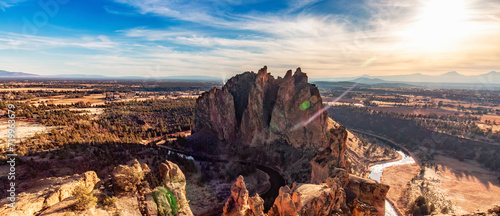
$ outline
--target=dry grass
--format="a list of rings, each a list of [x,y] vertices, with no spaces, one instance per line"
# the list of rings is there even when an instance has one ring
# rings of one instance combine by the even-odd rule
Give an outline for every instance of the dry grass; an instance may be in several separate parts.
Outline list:
[[[400,200],[404,196],[403,192],[407,189],[407,183],[411,181],[411,179],[420,171],[420,167],[414,163],[408,164],[390,167],[386,168],[383,173],[381,180],[382,183],[390,186],[390,189],[387,195],[387,198],[394,202],[399,209],[403,212],[407,211],[406,210],[406,203]]]
[[[440,156],[436,156],[435,160],[438,165],[441,172],[441,182],[440,187],[448,198],[458,207],[467,212],[477,210],[485,211],[494,205],[500,203],[500,183],[495,173],[484,169],[476,165],[464,162],[448,157]]]

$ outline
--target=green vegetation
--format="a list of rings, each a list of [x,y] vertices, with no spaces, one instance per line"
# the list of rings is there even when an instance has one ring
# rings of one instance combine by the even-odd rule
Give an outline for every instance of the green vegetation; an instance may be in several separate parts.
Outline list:
[[[81,211],[95,206],[97,202],[97,197],[94,196],[94,192],[93,189],[87,189],[86,185],[78,184],[74,189],[72,193],[72,194],[76,199],[76,201],[74,205],[73,204],[73,209],[76,210]]]
[[[161,216],[171,216],[177,214],[179,207],[175,198],[171,192],[166,188],[162,186],[158,186],[152,193],[154,201],[156,202],[158,209],[158,214]]]
[[[51,129],[49,133],[43,134],[37,134],[31,139],[22,141],[17,148],[17,155],[24,155],[36,152],[42,149],[51,149],[63,146],[69,144],[89,144],[93,145],[97,144],[118,143],[134,143],[151,142],[153,138],[161,138],[173,133],[182,131],[189,130],[194,116],[193,112],[195,101],[194,99],[170,99],[166,100],[153,100],[107,103],[104,107],[104,114],[98,118],[93,118],[93,115],[84,113],[80,111],[71,110],[68,108],[76,105],[49,105],[29,106],[25,103],[20,103],[16,102],[15,105],[24,109],[15,115],[18,117],[25,117],[49,126],[58,126]]]
[[[117,200],[117,198],[113,196],[112,197],[108,196],[106,196],[100,201],[102,202],[100,202],[102,206],[111,206],[115,204]]]

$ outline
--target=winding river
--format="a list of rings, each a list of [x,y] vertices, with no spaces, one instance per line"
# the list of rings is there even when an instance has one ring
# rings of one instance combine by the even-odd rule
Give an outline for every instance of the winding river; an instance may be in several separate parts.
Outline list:
[[[389,167],[407,164],[414,163],[416,162],[411,156],[407,155],[401,151],[396,152],[401,155],[402,158],[400,160],[374,165],[370,167],[370,171],[369,178],[370,178],[378,182],[380,182],[384,170]],[[280,173],[273,169],[266,166],[261,165],[257,165],[257,168],[265,172],[270,176],[271,184],[271,188],[266,193],[262,195],[262,198],[274,198],[278,195],[280,187],[286,185],[286,183]],[[195,155],[185,152],[179,150],[175,150],[164,146],[158,146],[166,149],[169,151],[174,152],[183,155],[187,158],[202,161],[208,161],[227,162],[226,160],[213,158],[205,156]],[[385,202],[386,216],[398,216],[397,212],[390,202],[387,199]],[[247,165],[251,165],[247,162],[239,161],[241,163]],[[265,206],[267,211],[271,206]]]
[[[396,152],[402,156],[401,160],[374,165],[370,167],[370,171],[369,178],[370,178],[378,182],[380,182],[384,170],[389,167],[401,165],[414,163],[415,161],[412,157],[405,154],[401,151]],[[385,202],[385,211],[386,209],[385,215],[388,216],[398,216],[397,212],[396,211],[392,204],[387,200]]]

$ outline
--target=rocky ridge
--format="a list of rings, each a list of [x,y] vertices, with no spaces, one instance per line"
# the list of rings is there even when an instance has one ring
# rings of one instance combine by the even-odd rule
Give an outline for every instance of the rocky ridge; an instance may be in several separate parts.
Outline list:
[[[306,182],[311,180],[311,173],[313,165],[319,168],[315,171],[325,172],[326,167],[342,167],[348,169],[348,163],[345,159],[345,144],[347,136],[347,129],[337,124],[330,125],[328,115],[323,105],[319,91],[315,85],[308,83],[308,76],[299,68],[292,74],[291,70],[287,71],[284,77],[274,78],[265,67],[256,72],[246,72],[229,79],[222,89],[214,88],[202,94],[197,100],[195,111],[195,117],[192,129],[193,134],[190,138],[193,150],[220,154],[221,152],[231,155],[237,155],[241,159],[271,166],[281,171],[289,182],[295,181]],[[313,176],[324,178],[326,174],[319,173]],[[313,179],[317,182],[325,179]]]
[[[249,197],[242,177],[240,176],[237,181],[231,188],[231,195],[228,199],[224,208],[223,216],[260,216],[264,215],[273,216],[334,215],[385,215],[385,197],[390,187],[380,184],[374,181],[357,177],[349,174],[344,169],[335,169],[333,177],[328,177],[324,183],[318,184],[312,184],[294,183],[292,188],[285,186],[280,188],[279,195],[275,200],[273,205],[266,215],[263,211],[263,201],[257,193],[254,197]]]
[[[289,183],[294,182],[292,189],[287,186],[281,188],[272,208],[268,211],[268,215],[330,215],[334,214],[345,215],[385,215],[385,198],[389,187],[370,180],[357,177],[349,173],[351,160],[345,158],[349,133],[344,127],[330,119],[323,105],[319,91],[315,85],[308,83],[308,76],[299,68],[292,74],[291,70],[287,71],[284,77],[274,78],[265,67],[256,72],[246,72],[229,79],[222,89],[214,88],[202,94],[197,100],[195,111],[195,118],[190,139],[191,146],[194,150],[199,151],[237,156],[239,160],[247,161],[272,167],[279,171]],[[231,189],[231,196],[228,200],[224,209],[224,215],[262,215],[259,196],[249,197],[242,178],[239,179]],[[364,169],[352,173],[364,173]]]

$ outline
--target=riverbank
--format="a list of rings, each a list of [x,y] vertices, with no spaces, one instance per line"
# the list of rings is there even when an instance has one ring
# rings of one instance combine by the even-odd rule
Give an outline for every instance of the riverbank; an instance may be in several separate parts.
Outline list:
[[[405,215],[407,204],[402,198],[405,196],[405,190],[407,189],[407,185],[414,177],[414,176],[418,174],[420,170],[420,166],[415,163],[407,164],[397,166],[389,167],[383,171],[381,179],[381,183],[389,185],[391,187],[388,193],[386,198],[391,202],[400,215]]]
[[[415,160],[410,156],[406,155],[401,151],[397,151],[401,158],[400,160],[389,162],[379,164],[371,166],[370,167],[370,171],[369,178],[370,178],[378,182],[382,182],[381,179],[385,170],[388,168],[393,167],[399,167],[408,164],[415,164]],[[403,215],[402,213],[397,206],[394,206],[394,202],[390,201],[388,197],[386,197],[386,210],[385,214],[390,216]],[[392,188],[391,188],[388,193],[391,192]],[[395,176],[399,176],[397,175],[392,175]]]

